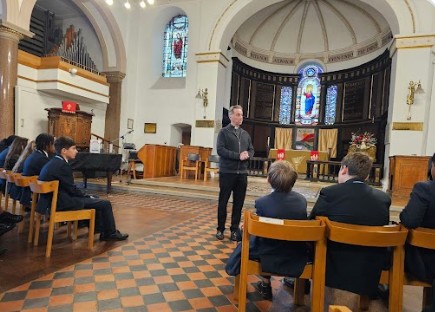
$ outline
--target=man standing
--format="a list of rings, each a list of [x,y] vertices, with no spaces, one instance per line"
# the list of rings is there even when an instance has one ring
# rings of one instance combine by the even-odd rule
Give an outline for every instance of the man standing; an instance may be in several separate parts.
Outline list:
[[[250,137],[248,133],[240,127],[243,121],[243,111],[241,105],[230,106],[229,112],[230,124],[220,130],[217,140],[217,152],[220,157],[219,168],[219,183],[220,189],[218,207],[218,222],[216,238],[221,241],[224,237],[225,224],[227,215],[227,204],[232,191],[233,193],[233,205],[230,228],[231,232],[230,239],[236,242],[241,213],[245,198],[247,185],[247,179],[248,159],[254,155],[254,151]]]
[[[371,187],[365,183],[372,166],[372,162],[366,154],[360,153],[349,154],[343,158],[338,176],[338,184],[323,188],[320,192],[318,199],[313,208],[309,218],[313,219],[317,216],[326,216],[332,221],[358,225],[381,226],[389,224],[389,209],[391,202],[389,195],[382,191]],[[387,250],[383,248],[354,246],[332,242],[328,242],[326,264],[326,286],[352,292],[360,295],[373,296],[377,293],[377,288],[382,270],[386,262]]]

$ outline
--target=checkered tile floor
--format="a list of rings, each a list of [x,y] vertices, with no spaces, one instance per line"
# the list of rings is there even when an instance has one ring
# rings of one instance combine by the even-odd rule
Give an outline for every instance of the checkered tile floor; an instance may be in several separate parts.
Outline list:
[[[116,194],[110,197],[115,206],[128,202],[151,207],[167,212],[183,210],[186,214],[193,215],[190,219],[171,227],[162,229],[154,234],[131,242],[92,258],[63,269],[5,292],[0,297],[0,311],[63,311],[199,311],[203,312],[220,311],[238,311],[232,296],[234,279],[225,273],[223,265],[236,244],[227,239],[218,242],[215,238],[216,203],[212,201],[188,200],[165,196],[132,194]],[[247,311],[268,311],[272,302],[262,300],[255,292],[251,284],[249,288]],[[279,286],[279,281],[275,278],[273,287]],[[257,277],[251,276],[251,283],[257,281]]]

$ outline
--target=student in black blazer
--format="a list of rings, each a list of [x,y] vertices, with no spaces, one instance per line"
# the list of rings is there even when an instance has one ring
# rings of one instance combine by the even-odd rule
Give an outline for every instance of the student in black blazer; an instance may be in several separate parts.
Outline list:
[[[268,173],[268,181],[273,189],[271,193],[256,200],[255,205],[257,215],[272,218],[282,219],[307,220],[307,202],[304,196],[292,190],[297,178],[297,174],[288,161],[275,161],[271,166]],[[263,271],[288,276],[298,277],[302,272],[308,260],[308,248],[306,242],[292,242],[254,237],[250,243],[250,259],[259,260]],[[272,293],[270,281],[270,277],[264,277],[255,286],[264,299],[272,299]]]
[[[96,230],[100,232],[100,240],[106,241],[109,240],[124,240],[128,238],[128,234],[123,234],[116,229],[112,208],[110,201],[101,199],[86,195],[74,185],[73,171],[67,161],[74,159],[78,153],[75,142],[71,138],[65,137],[59,137],[54,143],[56,154],[42,169],[38,179],[42,181],[46,181],[59,180],[59,188],[57,204],[58,211],[73,210],[77,210],[85,208],[92,208],[96,210]],[[46,213],[50,206],[51,202],[51,194],[41,194],[36,210],[41,213]]]
[[[422,227],[435,229],[435,153],[431,159],[431,168],[430,172],[432,180],[424,182],[419,182],[414,185],[409,201],[401,213],[400,218],[401,222],[405,227],[413,229],[413,228]],[[428,249],[416,247],[407,244],[405,247],[405,271],[418,279],[432,283],[435,288],[435,251]],[[433,311],[435,311],[435,300],[433,300]]]
[[[349,154],[343,158],[338,178],[339,184],[323,188],[320,192],[318,199],[314,206],[309,218],[312,219],[318,216],[325,216],[334,221],[358,225],[381,226],[389,224],[389,208],[392,200],[385,192],[375,189],[365,183],[372,166],[372,162],[366,154],[360,153]],[[326,286],[340,289],[363,295],[372,296],[376,295],[381,272],[387,260],[388,255],[386,249],[382,248],[353,246],[331,242],[328,242],[326,268]]]
[[[42,168],[49,160],[55,152],[54,147],[54,136],[50,134],[45,133],[41,133],[36,137],[35,142],[36,148],[28,158],[24,161],[22,173],[23,176],[39,176],[40,172]],[[23,188],[20,199],[20,203],[25,206],[29,207],[31,203],[31,193],[30,188],[26,187],[27,188]]]

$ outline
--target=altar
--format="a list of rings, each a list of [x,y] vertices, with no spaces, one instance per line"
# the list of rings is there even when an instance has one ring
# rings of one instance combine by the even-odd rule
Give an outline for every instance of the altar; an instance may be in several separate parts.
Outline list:
[[[296,150],[290,149],[292,150],[285,150],[285,159],[291,163],[299,174],[305,174],[307,170],[307,160],[310,160],[311,151],[307,150]],[[328,161],[328,153],[320,151],[318,153],[318,160],[323,161]],[[277,155],[277,149],[271,149],[269,152],[269,158],[273,158],[276,159]]]

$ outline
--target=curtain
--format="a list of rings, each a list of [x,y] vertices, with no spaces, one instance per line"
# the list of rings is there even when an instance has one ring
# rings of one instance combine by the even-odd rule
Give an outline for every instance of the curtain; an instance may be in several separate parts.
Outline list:
[[[319,129],[319,151],[321,151],[328,152],[330,148],[331,150],[330,157],[335,158],[337,154],[337,143],[338,129]]]
[[[292,145],[292,129],[290,128],[275,128],[275,140],[274,145],[276,149],[281,149],[290,150]]]

